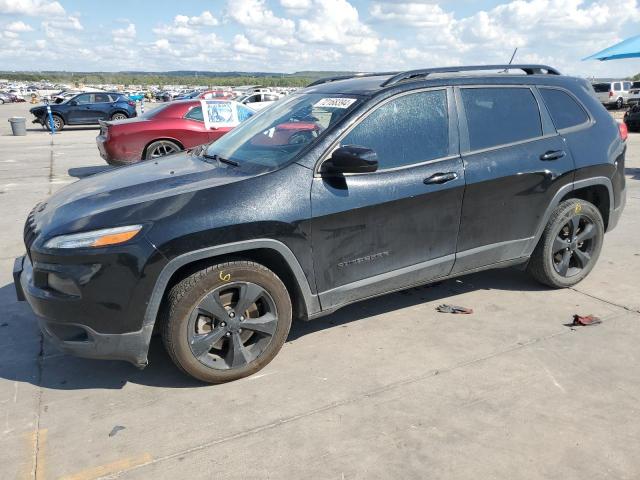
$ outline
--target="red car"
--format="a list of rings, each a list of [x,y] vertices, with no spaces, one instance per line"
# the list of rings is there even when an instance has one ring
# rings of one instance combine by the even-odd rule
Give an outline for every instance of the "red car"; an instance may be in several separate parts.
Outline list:
[[[254,111],[236,102],[223,100],[228,115],[224,122],[218,122],[213,128],[206,128],[200,100],[188,100],[167,103],[136,118],[116,121],[100,121],[101,131],[96,140],[100,155],[111,165],[123,165],[154,158],[215,141],[236,126],[241,121],[253,115]]]

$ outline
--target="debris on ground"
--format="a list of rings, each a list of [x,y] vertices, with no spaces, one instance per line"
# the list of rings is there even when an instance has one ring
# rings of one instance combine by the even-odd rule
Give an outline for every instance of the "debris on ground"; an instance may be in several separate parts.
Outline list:
[[[109,434],[109,437],[112,437],[116,435],[120,430],[124,430],[126,427],[118,425],[115,425]]]
[[[473,314],[473,309],[468,308],[464,307],[446,304],[442,304],[435,308],[437,311],[442,313],[463,314]]]
[[[591,314],[585,316],[581,316],[576,313],[573,317],[573,322],[565,325],[570,327],[583,326],[587,326],[596,325],[602,323],[601,319]]]

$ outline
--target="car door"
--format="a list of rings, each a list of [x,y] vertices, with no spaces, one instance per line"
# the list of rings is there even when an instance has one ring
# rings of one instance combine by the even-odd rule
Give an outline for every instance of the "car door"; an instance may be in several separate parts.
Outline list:
[[[339,178],[328,178],[316,172],[312,185],[312,241],[316,282],[323,309],[332,308],[355,300],[420,283],[448,274],[453,264],[464,185],[464,171],[458,148],[456,115],[450,92],[443,88],[403,94],[384,101],[371,110],[342,136],[326,155],[339,146],[358,145],[373,149],[377,154],[379,165],[377,172],[345,175]]]
[[[81,94],[68,101],[67,123],[72,124],[82,124],[87,123],[90,116],[90,106],[93,101],[93,94],[85,93],[87,94]]]
[[[572,181],[574,166],[571,154],[564,140],[555,130],[548,113],[535,89],[525,86],[472,86],[456,88],[461,126],[461,148],[465,171],[466,183],[454,274],[528,256],[535,245],[535,237],[551,201],[560,188]]]
[[[176,138],[181,140],[185,148],[190,148],[210,142],[212,131],[206,128],[205,126],[203,113],[201,105],[196,105],[189,110],[184,116],[183,122],[184,127],[183,131],[176,134]]]
[[[106,93],[100,93],[98,92],[94,94],[92,105],[90,103],[89,114],[88,112],[87,122],[92,123],[98,123],[98,120],[108,120],[109,116],[112,106],[112,100],[110,96]]]

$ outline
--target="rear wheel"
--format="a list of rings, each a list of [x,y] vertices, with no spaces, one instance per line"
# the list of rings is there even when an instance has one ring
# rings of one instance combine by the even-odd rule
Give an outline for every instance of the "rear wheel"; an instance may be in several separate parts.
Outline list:
[[[173,142],[168,140],[160,140],[152,143],[147,147],[145,155],[145,160],[154,159],[160,157],[178,152],[182,150],[180,146]]]
[[[208,383],[220,383],[239,379],[257,372],[272,360],[284,344],[290,328],[292,316],[291,300],[284,284],[272,271],[257,263],[245,261],[237,261],[217,265],[198,271],[175,285],[170,291],[162,320],[162,334],[166,349],[176,365],[189,375]]]
[[[578,199],[570,199],[560,204],[551,215],[544,232],[529,262],[528,270],[538,281],[551,287],[564,288],[572,286],[576,284],[588,275],[595,265],[601,251],[604,235],[604,225],[602,217],[598,209],[591,203]]]
[[[129,118],[123,113],[118,112],[119,113],[114,113],[111,118],[111,120],[123,120]]]
[[[623,98],[618,98],[616,102],[616,107],[617,109],[621,109],[623,107],[624,103],[624,102]]]

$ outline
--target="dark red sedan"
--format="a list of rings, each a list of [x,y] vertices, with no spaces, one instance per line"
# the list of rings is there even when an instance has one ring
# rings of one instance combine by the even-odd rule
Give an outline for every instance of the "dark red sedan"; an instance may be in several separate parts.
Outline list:
[[[205,126],[201,100],[185,100],[164,104],[136,118],[126,120],[101,122],[101,131],[96,140],[100,154],[109,164],[123,165],[154,158],[215,141],[245,119],[253,115],[254,111],[236,102],[223,100],[225,117],[209,129]]]

